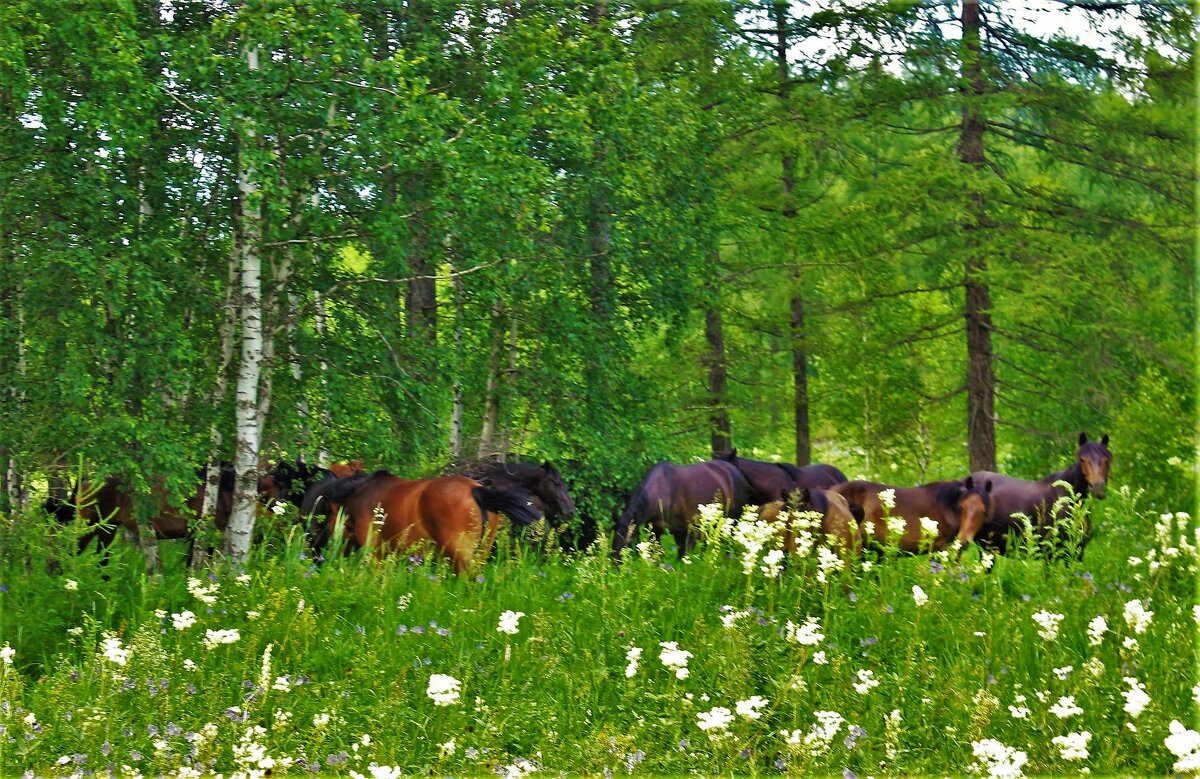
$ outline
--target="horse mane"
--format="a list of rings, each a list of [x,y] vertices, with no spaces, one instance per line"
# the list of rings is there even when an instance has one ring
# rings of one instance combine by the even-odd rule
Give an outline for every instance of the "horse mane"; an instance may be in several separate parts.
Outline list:
[[[943,481],[932,483],[926,486],[936,488],[935,499],[942,507],[958,512],[959,502],[964,491],[970,492],[962,481]]]
[[[342,503],[368,481],[375,480],[392,475],[385,469],[381,469],[371,474],[360,474],[335,480],[319,492],[319,496],[329,503]]]

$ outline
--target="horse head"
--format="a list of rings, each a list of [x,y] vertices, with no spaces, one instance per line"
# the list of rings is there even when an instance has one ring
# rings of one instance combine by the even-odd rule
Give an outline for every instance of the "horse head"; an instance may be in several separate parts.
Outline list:
[[[1098,443],[1089,441],[1085,432],[1081,432],[1078,442],[1077,462],[1087,483],[1089,489],[1097,498],[1102,499],[1106,497],[1106,487],[1110,465],[1113,459],[1113,455],[1108,448],[1109,436],[1105,434]]]
[[[555,527],[560,526],[575,513],[576,507],[559,473],[549,461],[545,461],[541,467],[543,474],[532,491],[540,498],[546,509],[545,515],[548,522]]]
[[[969,475],[964,481],[954,483],[938,497],[957,516],[958,522],[957,538],[960,549],[971,544],[982,527],[991,518],[992,508],[991,493],[994,485],[990,479],[982,486]]]

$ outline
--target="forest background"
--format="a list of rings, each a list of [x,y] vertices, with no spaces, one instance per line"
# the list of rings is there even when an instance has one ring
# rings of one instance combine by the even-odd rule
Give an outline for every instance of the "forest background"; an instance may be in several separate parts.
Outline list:
[[[233,459],[240,475],[235,522],[250,523],[259,458],[359,459],[409,477],[441,472],[451,463],[521,452],[560,463],[587,514],[605,520],[655,460],[689,461],[737,446],[744,456],[832,462],[848,472],[908,485],[990,467],[1031,479],[1066,465],[1080,430],[1111,435],[1116,483],[1146,488],[1154,505],[1189,507],[1195,487],[1195,13],[1190,4],[1061,0],[1044,3],[1105,27],[1101,45],[1033,33],[1024,4],[987,2],[550,2],[106,0],[76,4],[18,0],[0,6],[0,457],[5,471],[0,513],[27,502],[36,477],[63,491],[70,471],[122,475],[144,494],[161,477],[181,502],[193,488],[197,464]],[[249,533],[230,550],[244,556]]]

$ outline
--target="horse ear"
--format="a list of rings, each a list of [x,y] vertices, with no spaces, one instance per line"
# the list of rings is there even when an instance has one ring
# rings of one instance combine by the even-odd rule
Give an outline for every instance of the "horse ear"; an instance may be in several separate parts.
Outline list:
[[[543,462],[542,468],[548,473],[554,473],[555,469],[548,459]]]
[[[985,493],[990,494],[993,489],[993,484],[992,480],[988,480],[985,485]]]
[[[1081,432],[1077,443],[1081,446],[1087,443],[1087,437],[1086,432]]]
[[[964,481],[964,485],[968,491],[973,491],[975,488],[974,481],[972,476],[968,476]]]
[[[1101,440],[1101,444],[1107,447],[1107,446],[1109,442],[1109,438],[1108,434],[1104,434]]]

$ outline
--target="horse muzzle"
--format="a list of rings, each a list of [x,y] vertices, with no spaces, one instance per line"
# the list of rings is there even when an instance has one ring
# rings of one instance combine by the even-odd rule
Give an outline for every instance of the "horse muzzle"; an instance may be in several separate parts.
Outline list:
[[[1094,496],[1098,499],[1106,499],[1106,483],[1089,483],[1089,489]]]

